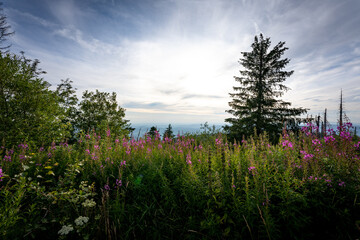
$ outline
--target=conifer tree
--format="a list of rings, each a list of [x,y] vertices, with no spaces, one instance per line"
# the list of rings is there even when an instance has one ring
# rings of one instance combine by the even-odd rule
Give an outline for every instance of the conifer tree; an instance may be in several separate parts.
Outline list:
[[[265,131],[269,134],[272,140],[275,140],[282,129],[285,123],[293,125],[296,120],[296,116],[307,112],[305,108],[291,108],[291,103],[279,99],[289,88],[282,83],[295,72],[283,70],[290,60],[286,58],[281,60],[281,57],[288,48],[284,46],[286,42],[280,42],[271,50],[269,49],[271,44],[270,38],[264,38],[262,34],[256,36],[251,46],[252,52],[242,52],[243,57],[238,61],[245,69],[240,71],[241,77],[234,77],[236,81],[240,83],[240,86],[233,87],[234,93],[229,93],[233,99],[228,105],[232,108],[226,111],[234,116],[224,120],[231,125],[227,125],[223,128],[228,132],[230,138],[241,139],[244,135],[248,136],[254,133],[254,128],[257,134],[259,134]]]
[[[169,124],[164,133],[164,139],[165,137],[170,138],[174,138],[174,136],[171,124]]]

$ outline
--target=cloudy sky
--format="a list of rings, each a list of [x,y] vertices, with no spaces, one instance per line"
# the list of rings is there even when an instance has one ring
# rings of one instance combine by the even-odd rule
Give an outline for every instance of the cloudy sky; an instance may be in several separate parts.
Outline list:
[[[241,52],[249,51],[255,35],[261,33],[271,38],[273,46],[280,41],[285,41],[288,49],[285,56],[291,59],[287,69],[296,72],[284,83],[292,89],[284,95],[284,99],[293,103],[293,106],[310,108],[309,113],[315,115],[328,109],[330,122],[336,122],[340,91],[343,90],[346,113],[352,122],[360,124],[360,0],[324,0],[320,1],[308,0],[258,0],[64,0],[3,0],[4,11],[8,18],[8,22],[16,33],[10,40],[12,44],[11,51],[17,53],[23,50],[27,57],[40,60],[40,67],[48,73],[43,78],[55,86],[63,79],[70,78],[78,90],[79,98],[85,89],[112,92],[117,92],[119,104],[126,109],[126,117],[132,123],[203,123],[207,121],[212,124],[221,123],[230,115],[226,113],[230,99],[228,94],[237,83],[232,76],[239,76]]]

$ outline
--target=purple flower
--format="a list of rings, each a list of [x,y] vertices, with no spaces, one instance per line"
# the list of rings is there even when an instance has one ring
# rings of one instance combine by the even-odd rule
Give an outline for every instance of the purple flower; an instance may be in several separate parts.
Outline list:
[[[1,168],[0,169],[0,181],[2,181],[3,176],[3,172]]]
[[[191,154],[189,154],[191,153],[187,154],[186,161],[187,164],[191,165],[192,164],[191,159]]]
[[[293,148],[293,146],[292,142],[288,141],[290,140],[284,140],[286,141],[282,142],[282,146],[286,148],[284,149]]]
[[[345,182],[341,181],[338,185],[341,187],[345,187]]]
[[[131,148],[129,146],[126,151],[125,151],[127,155],[130,155],[131,151]]]
[[[28,145],[26,144],[19,144],[18,147],[25,150],[28,149]]]
[[[90,154],[92,155],[92,160],[97,160],[98,158],[99,157],[95,155],[95,153]]]
[[[330,143],[335,141],[335,138],[331,135],[329,136],[324,136],[325,143]]]
[[[250,174],[254,175],[258,172],[257,171],[255,166],[250,166],[248,169]]]
[[[6,161],[11,162],[11,156],[9,155],[5,155],[3,159],[3,161]]]
[[[109,185],[107,184],[105,184],[104,187],[105,190],[109,191],[110,189]]]
[[[116,179],[116,187],[121,187],[122,185],[122,180]]]

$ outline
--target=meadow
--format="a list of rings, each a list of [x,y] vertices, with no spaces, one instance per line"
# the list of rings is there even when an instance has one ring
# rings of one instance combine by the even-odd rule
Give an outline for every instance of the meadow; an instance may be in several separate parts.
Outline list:
[[[360,235],[360,157],[359,138],[351,135],[351,124],[347,123],[341,130],[328,130],[326,136],[319,136],[316,127],[309,124],[298,134],[284,131],[278,144],[270,144],[266,135],[256,136],[237,142],[230,142],[221,132],[213,133],[209,132],[163,139],[158,135],[153,138],[145,136],[138,139],[130,139],[113,135],[110,130],[100,134],[94,132],[82,135],[76,144],[58,143],[47,147],[35,148],[24,143],[11,149],[0,148],[0,239],[253,239],[357,239]]]

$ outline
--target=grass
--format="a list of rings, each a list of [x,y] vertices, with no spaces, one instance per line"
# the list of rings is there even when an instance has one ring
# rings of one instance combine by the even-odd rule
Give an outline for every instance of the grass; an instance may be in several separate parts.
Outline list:
[[[213,134],[178,136],[174,139],[142,138],[135,140],[113,137],[109,131],[103,136],[93,133],[82,136],[77,144],[71,145],[64,143],[46,148],[34,149],[24,144],[9,150],[2,149],[0,193],[0,238],[5,239],[109,239],[356,239],[360,234],[359,181],[360,177],[359,142],[349,134],[349,124],[339,132],[329,132],[327,136],[320,137],[313,133],[313,126],[305,127],[298,136],[285,132],[277,145],[271,145],[265,135],[252,137],[241,142],[230,143],[222,134]]]

